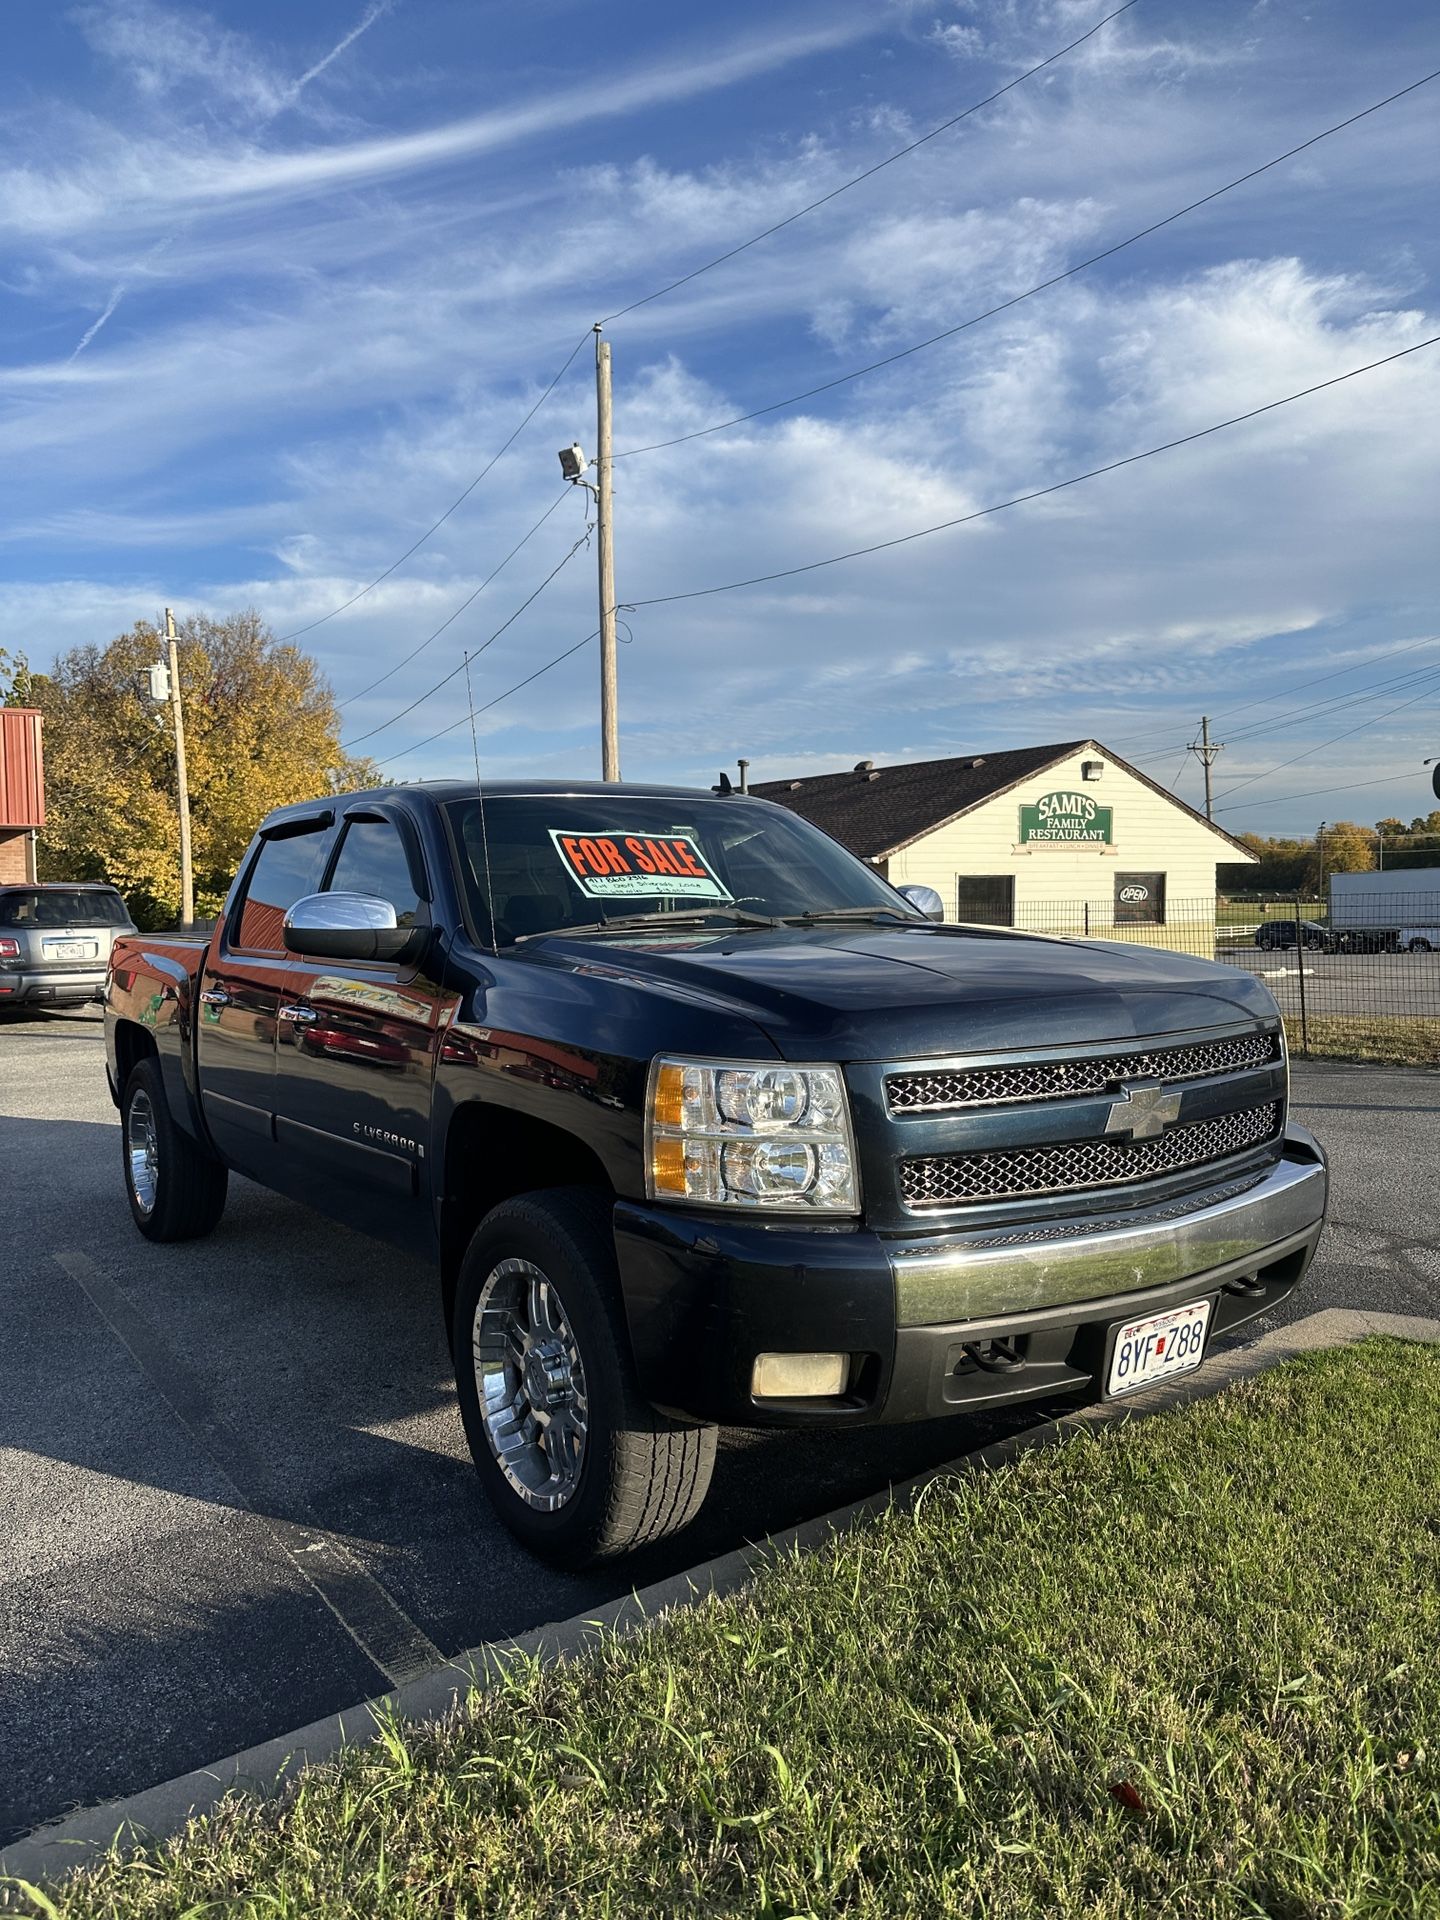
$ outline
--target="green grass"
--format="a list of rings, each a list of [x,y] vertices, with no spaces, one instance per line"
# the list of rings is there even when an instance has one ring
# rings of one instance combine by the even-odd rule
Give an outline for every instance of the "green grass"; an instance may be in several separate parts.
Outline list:
[[[1341,1015],[1308,1017],[1308,1056],[1368,1063],[1440,1068],[1440,1019],[1415,1016],[1370,1017]],[[1284,1024],[1292,1057],[1304,1057],[1299,1017],[1285,1016]]]
[[[1277,1369],[1216,1399],[1032,1452],[996,1472],[934,1483],[913,1512],[894,1511],[816,1554],[785,1557],[752,1589],[558,1669],[516,1664],[443,1730],[394,1729],[265,1806],[235,1800],[148,1861],[110,1861],[51,1894],[65,1920],[201,1915],[414,1917],[474,1915],[971,1915],[1004,1920],[1266,1915],[1281,1920],[1440,1914],[1440,1349],[1375,1340]]]

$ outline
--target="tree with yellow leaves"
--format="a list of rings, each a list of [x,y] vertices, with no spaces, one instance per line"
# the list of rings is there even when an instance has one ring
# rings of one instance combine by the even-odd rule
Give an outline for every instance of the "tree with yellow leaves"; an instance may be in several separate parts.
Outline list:
[[[173,923],[179,912],[179,860],[173,731],[168,710],[149,699],[145,669],[165,657],[165,641],[156,626],[143,621],[105,647],[83,646],[62,654],[49,674],[32,672],[23,660],[12,664],[0,697],[42,709],[48,821],[40,842],[41,879],[108,880],[124,894],[139,925]],[[275,806],[379,782],[374,762],[344,755],[334,696],[309,655],[275,639],[257,613],[246,611],[220,621],[193,615],[179,627],[179,671],[184,695],[196,910],[202,917],[217,913],[246,845],[262,817]]]

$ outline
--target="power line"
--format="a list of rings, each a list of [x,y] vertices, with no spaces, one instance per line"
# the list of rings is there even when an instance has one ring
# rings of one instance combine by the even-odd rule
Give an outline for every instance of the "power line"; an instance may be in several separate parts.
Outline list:
[[[624,603],[631,610],[707,597],[804,574],[891,549],[974,522],[1016,506],[1040,499],[1210,436],[1400,360],[1440,342],[1439,334],[1382,358],[1194,432],[990,506],[899,536],[804,564],[709,587],[656,596]]]
[[[1440,636],[1433,636],[1372,656],[1370,659],[1297,683],[1283,694],[1259,697],[1222,711],[1218,717],[1223,720],[1259,705],[1273,705],[1295,693],[1351,673],[1359,672],[1388,659],[1400,657],[1429,646],[1440,644]],[[1296,714],[1311,710],[1303,707],[1239,731],[1239,737],[1282,723]],[[1148,739],[1149,735],[1120,736],[1109,743],[1121,748],[1129,742]],[[1168,757],[1175,748],[1156,749],[1143,755],[1134,756],[1141,759]],[[1353,697],[1353,691],[1364,692],[1364,689],[1354,690],[1340,699]],[[1329,700],[1315,703],[1318,707],[1329,704]]]
[[[1387,693],[1429,681],[1433,682],[1440,673],[1440,665],[1433,664],[1427,667],[1388,677],[1380,681],[1272,716],[1267,719],[1231,732],[1230,743],[1263,737],[1296,720],[1310,718],[1382,697]],[[1174,748],[1166,746],[1134,757],[1143,761],[1167,758]]]
[[[674,291],[794,223],[938,137],[1052,65],[1089,40],[1107,24],[1131,8],[1138,0],[1128,0],[1106,15],[1081,36],[985,97],[820,197],[799,208],[781,220],[663,286],[635,300],[599,321],[603,327]]]
[[[461,664],[398,712],[376,726],[342,745],[342,750],[347,751],[391,726],[417,708],[468,668],[469,661],[482,653],[510,627],[548,586],[588,540],[590,529],[587,524],[586,530],[550,572],[501,625],[477,648],[466,654]]]
[[[1372,716],[1353,727],[1263,772],[1235,783],[1225,789],[1221,797],[1226,799],[1235,792],[1265,780],[1287,767],[1307,761],[1330,746],[1382,722],[1395,714],[1431,697],[1435,690],[1432,686],[1376,716]]]
[[[1322,789],[1307,790],[1282,796],[1270,796],[1265,804],[1276,806],[1302,798],[1327,796],[1334,793],[1354,790],[1392,783],[1396,777],[1393,773],[1375,778]],[[1217,812],[1240,810],[1239,804],[1231,808],[1216,808]]]
[[[1074,40],[987,96],[862,172],[741,243],[600,320],[605,325],[659,299],[783,229],[931,141],[1074,51],[1139,0],[1126,0]],[[555,375],[503,444],[448,508],[402,555],[352,596],[314,620],[279,637],[281,642],[294,639],[324,624],[357,603],[401,567],[439,530],[489,473],[552,394],[590,335],[587,331],[574,346]]]
[[[1285,162],[1332,135],[1347,128],[1440,77],[1439,69],[1327,128],[1150,225],[1025,290],[923,340],[792,395],[731,418],[657,442],[626,449],[613,457],[621,459],[668,448],[735,427],[817,396],[889,366],[954,337],[1109,258]]]
[[[504,455],[549,398],[590,336],[588,331],[581,337],[551,381],[501,446],[456,499],[439,517],[399,558],[350,598],[318,618],[279,637],[280,642],[292,640],[327,622],[356,603],[389,577],[429,540],[463,503]]]
[[[1386,693],[1436,680],[1440,666],[1433,665],[1401,674],[1282,714],[1231,733],[1231,742],[1261,737],[1296,719],[1311,718],[1381,697]]]
[[[599,637],[599,628],[579,642],[562,652],[482,706],[471,709],[459,719],[418,742],[397,750],[385,758],[392,760],[406,756],[463,727],[534,681]]]
[[[575,490],[567,485],[530,529],[505,557],[429,636],[409,654],[364,688],[336,704],[341,710],[371,692],[416,658],[458,618],[528,542],[565,499]]]

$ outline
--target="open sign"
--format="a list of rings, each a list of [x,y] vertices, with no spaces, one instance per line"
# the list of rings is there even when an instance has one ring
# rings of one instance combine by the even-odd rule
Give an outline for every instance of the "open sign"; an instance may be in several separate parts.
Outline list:
[[[1149,889],[1145,886],[1131,883],[1120,890],[1118,897],[1122,904],[1140,904],[1149,899]]]

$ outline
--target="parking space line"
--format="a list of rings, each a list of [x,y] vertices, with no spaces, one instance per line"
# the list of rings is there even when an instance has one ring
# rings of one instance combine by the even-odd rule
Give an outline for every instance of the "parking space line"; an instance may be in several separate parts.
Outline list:
[[[199,1378],[188,1369],[125,1291],[82,1251],[67,1248],[51,1255],[119,1340],[176,1419],[207,1456],[226,1483],[235,1503],[263,1524],[304,1581],[334,1616],[343,1629],[393,1686],[444,1663],[444,1656],[341,1538],[321,1525],[289,1519],[275,1509],[296,1504],[282,1497],[265,1462],[222,1420]]]

